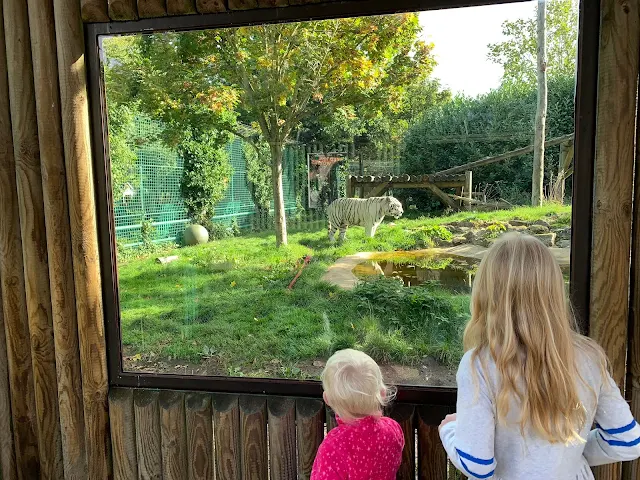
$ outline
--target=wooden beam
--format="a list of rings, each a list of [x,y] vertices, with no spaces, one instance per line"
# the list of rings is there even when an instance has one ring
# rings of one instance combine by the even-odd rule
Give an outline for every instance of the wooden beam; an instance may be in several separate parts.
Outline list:
[[[108,13],[111,20],[118,21],[124,21],[137,20],[138,18],[137,4],[136,0],[108,0]]]
[[[166,0],[137,0],[137,8],[138,14],[140,18],[152,18],[163,17],[167,15],[167,11]],[[204,11],[199,13],[205,13]]]
[[[169,16],[186,15],[193,14],[197,13],[197,12],[194,0],[166,0],[167,4],[167,12]]]
[[[11,127],[4,23],[0,20],[0,146],[0,229],[0,288],[3,299],[3,312],[6,341],[11,408],[11,416],[14,444],[8,454],[14,453],[15,463],[13,476],[22,479],[39,478],[40,474],[37,435],[35,400],[26,303],[23,260],[13,143]],[[3,3],[0,1],[0,15],[3,16]],[[3,470],[11,466],[6,467],[3,458]]]
[[[212,396],[213,405],[215,445],[215,455],[216,479],[221,480],[235,480],[241,478],[240,425],[239,402],[237,395],[216,394]]]
[[[296,414],[295,401],[293,398],[277,397],[271,397],[268,401],[268,406],[270,477],[273,480],[291,480],[297,478],[296,450]]]
[[[414,412],[415,410],[413,405],[405,405],[395,405],[391,410],[389,416],[398,422],[401,427],[404,434],[405,446],[403,450],[402,461],[400,468],[397,474],[397,480],[414,480],[416,471],[415,462],[415,427],[414,429],[415,419]]]
[[[108,414],[108,383],[100,266],[89,122],[89,113],[86,84],[84,33],[77,0],[54,0],[57,54],[66,177],[70,212],[73,270],[80,350],[85,430],[88,470],[88,478],[109,478],[111,471]]]
[[[230,10],[244,10],[258,8],[258,4],[257,0],[228,0],[228,5]]]
[[[418,444],[419,448],[418,457],[418,476],[419,480],[439,480],[447,478],[447,455],[441,443],[437,426],[431,421],[433,416],[432,407],[428,406],[418,407],[417,414]]]
[[[325,408],[323,402],[319,400],[309,399],[297,399],[296,404],[297,443],[298,447],[298,478],[303,479],[309,479],[312,471],[313,463],[319,447],[324,437]]]
[[[133,399],[133,389],[113,389],[109,395],[110,412],[111,434],[111,440],[113,448],[114,480],[126,480],[138,478],[138,463],[136,453],[135,417]]]
[[[108,13],[108,5],[107,0],[80,0],[82,21],[88,23],[109,22],[110,20]]]
[[[187,457],[187,447],[185,417],[184,393],[175,391],[161,391],[159,399],[161,434],[162,466],[164,480],[181,480],[188,478]]]
[[[5,322],[3,310],[2,292],[0,287],[0,411],[4,412],[0,417],[0,478],[10,480],[15,480],[17,477],[14,444],[14,440],[11,423],[13,418],[11,414],[11,404],[7,350],[6,339],[4,327]]]
[[[212,412],[211,401],[211,395],[204,393],[188,393],[185,400],[186,414],[187,446],[188,472],[190,480],[208,480],[214,478],[214,457]]]
[[[631,235],[636,123],[637,86],[640,39],[640,10],[638,1],[601,0],[601,20],[595,148],[595,168],[593,208],[593,231],[591,266],[590,334],[604,349],[610,360],[613,377],[623,390],[627,358],[627,337],[629,313],[629,299]],[[596,468],[596,477],[600,480],[619,479],[621,475],[621,464]]]
[[[153,391],[139,390],[134,392],[134,403],[136,446],[136,450],[138,465],[139,479],[162,479],[161,431],[158,398],[159,400],[159,391]]]
[[[241,452],[242,479],[259,479],[268,478],[267,435],[267,428],[266,423],[267,419],[266,402],[266,397],[252,396],[243,396],[239,398],[240,418]]]
[[[52,311],[46,236],[44,204],[36,113],[33,68],[27,3],[20,0],[8,0],[4,2],[4,19],[6,38],[10,108],[17,181],[26,293],[36,405],[39,451],[41,475],[45,478],[64,478],[58,398]],[[40,45],[33,45],[37,53]]]
[[[465,172],[465,183],[463,189],[463,196],[469,200],[472,200],[473,188],[473,174],[471,170],[469,170]],[[467,205],[470,206],[470,203]]]
[[[74,478],[87,478],[87,468],[84,437],[84,423],[78,336],[75,304],[72,300],[75,296],[71,250],[71,240],[65,171],[56,51],[53,4],[52,0],[28,0],[29,24],[31,35],[37,122],[44,201],[44,207],[55,348],[55,361],[57,368],[57,388],[59,397],[61,436],[65,475]]]
[[[459,210],[459,206],[444,192],[434,184],[427,184],[426,188],[432,192],[444,205],[454,210]]]
[[[369,198],[379,196],[387,190],[390,184],[389,182],[386,182],[375,185],[367,194],[365,198]]]
[[[197,11],[201,14],[214,13],[223,12],[227,10],[224,0],[196,0],[196,7]]]
[[[532,145],[515,150],[496,156],[488,157],[444,170],[433,174],[434,176],[441,175],[459,173],[479,167],[498,162],[533,152],[534,146]],[[551,139],[545,142],[545,148],[561,144],[574,138],[574,134],[562,136]]]

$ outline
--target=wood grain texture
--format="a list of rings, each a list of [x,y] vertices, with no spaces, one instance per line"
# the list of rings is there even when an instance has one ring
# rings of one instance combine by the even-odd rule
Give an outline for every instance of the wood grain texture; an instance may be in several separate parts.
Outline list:
[[[230,10],[246,10],[251,9],[258,8],[258,0],[228,0],[228,6]]]
[[[289,0],[257,0],[258,2],[258,8],[262,8],[284,7],[289,5]]]
[[[397,480],[406,480],[415,479],[415,438],[414,405],[397,404],[391,409],[389,416],[399,423],[404,433],[405,445],[403,453],[402,463],[397,475]]]
[[[167,11],[168,15],[174,16],[179,15],[186,15],[198,13],[197,12],[195,4],[195,0],[166,0],[167,7]]]
[[[161,391],[159,399],[160,416],[161,422],[163,480],[183,480],[188,477],[187,458],[187,443],[185,419],[185,414],[184,393],[171,391]]]
[[[431,425],[428,419],[431,415],[430,406],[418,407],[417,414],[418,442],[418,476],[419,480],[441,480],[447,478],[447,455],[441,443],[437,426]]]
[[[118,21],[122,21],[137,20],[138,18],[137,4],[136,0],[108,0],[108,14],[111,20]]]
[[[113,452],[113,466],[114,480],[128,480],[138,478],[138,466],[136,450],[135,416],[133,402],[133,390],[129,389],[116,389],[111,390],[109,396],[111,441]]]
[[[55,21],[60,98],[71,233],[74,282],[81,364],[86,446],[88,470],[88,478],[100,479],[109,477],[111,470],[107,395],[108,385],[102,292],[98,246],[96,212],[89,127],[89,116],[84,58],[84,33],[77,0],[53,0]]]
[[[108,5],[107,0],[80,0],[82,22],[89,23],[109,22],[110,20],[108,13]]]
[[[629,301],[628,297],[633,181],[635,145],[636,102],[640,40],[640,10],[638,1],[602,0],[598,85],[598,95],[596,119],[593,237],[590,319],[590,335],[602,345],[610,360],[614,378],[619,385],[624,387]],[[596,475],[599,480],[619,479],[621,474],[621,464],[597,468]]]
[[[4,319],[2,295],[0,288],[0,412],[4,412],[0,417],[0,478],[8,480],[13,480],[17,478],[13,437],[13,433],[11,423],[11,405],[6,341],[4,326]]]
[[[7,360],[8,364],[13,435],[17,478],[39,478],[40,473],[38,448],[35,404],[24,280],[24,275],[17,189],[10,115],[4,23],[0,20],[0,288],[3,299],[4,328],[6,336]],[[4,16],[3,5],[0,1],[0,15]]]
[[[223,12],[227,10],[225,0],[196,0],[196,8],[198,13],[202,14]]]
[[[53,0],[27,0],[31,38],[38,135],[43,189],[47,247],[57,378],[58,401],[60,413],[61,437],[65,477],[79,479],[87,477],[80,364],[71,251],[71,240],[64,160],[64,150],[61,121],[54,21]]]
[[[216,394],[212,396],[214,421],[216,480],[233,480],[241,478],[241,474],[240,425],[239,400],[237,395]]]
[[[327,406],[326,407],[326,427],[327,433],[337,426],[337,423],[335,414],[331,408]]]
[[[296,453],[296,407],[295,400],[291,398],[277,397],[269,397],[268,402],[269,448],[269,471],[271,480],[296,480],[297,476]]]
[[[241,458],[242,476],[243,480],[262,480],[268,477],[267,437],[267,426],[266,397],[256,396],[241,396],[239,400],[240,416],[241,446]]]
[[[191,480],[213,480],[215,471],[214,464],[214,453],[211,396],[207,394],[195,393],[191,393],[186,396],[185,402],[186,406],[186,422],[188,453],[187,452],[188,464],[188,478]]]
[[[4,4],[4,20],[6,36],[9,94],[20,220],[25,278],[25,283],[37,417],[38,441],[41,475],[45,478],[60,478],[64,476],[59,415],[52,312],[42,183],[34,93],[34,80],[27,4],[20,0],[6,0]]]
[[[153,18],[162,17],[167,15],[167,8],[165,0],[137,0],[137,8],[138,14],[140,18]]]
[[[296,419],[298,454],[298,480],[309,480],[317,451],[324,437],[325,408],[323,402],[319,400],[305,399],[298,399],[296,402]]]
[[[138,478],[141,480],[162,480],[162,470],[161,431],[158,398],[159,400],[159,392],[154,391],[137,390],[134,394],[135,431],[136,437],[136,449],[138,464]]]

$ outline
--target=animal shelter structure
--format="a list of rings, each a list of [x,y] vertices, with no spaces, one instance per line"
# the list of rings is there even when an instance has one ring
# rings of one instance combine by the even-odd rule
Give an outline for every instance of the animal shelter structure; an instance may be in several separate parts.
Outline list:
[[[210,479],[247,480],[308,478],[316,449],[332,423],[322,402],[320,384],[312,381],[166,375],[124,372],[118,326],[113,205],[109,188],[108,154],[100,64],[100,35],[197,29],[504,3],[498,0],[348,0],[319,2],[307,0],[2,0],[0,30],[0,324],[0,470],[2,479]],[[585,331],[599,342],[608,354],[616,381],[624,388],[636,417],[640,417],[640,166],[636,149],[640,42],[640,0],[581,0],[576,112],[571,265],[571,295]],[[444,414],[455,408],[456,389],[436,387],[400,387],[398,400],[390,414],[403,426],[407,445],[399,478],[429,480],[447,479],[447,458],[439,442],[437,426]],[[599,468],[598,479],[640,479],[639,463]]]

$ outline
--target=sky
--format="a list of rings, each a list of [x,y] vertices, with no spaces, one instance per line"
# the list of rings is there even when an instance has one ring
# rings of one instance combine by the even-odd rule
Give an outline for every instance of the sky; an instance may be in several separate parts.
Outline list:
[[[537,4],[534,0],[521,3],[517,3],[422,12],[418,15],[423,29],[423,40],[435,43],[434,51],[438,64],[434,71],[434,76],[440,79],[443,86],[450,88],[453,93],[462,93],[472,96],[487,92],[499,86],[502,74],[502,67],[488,60],[488,44],[498,42],[503,39],[501,24],[505,21],[532,17],[535,13]]]

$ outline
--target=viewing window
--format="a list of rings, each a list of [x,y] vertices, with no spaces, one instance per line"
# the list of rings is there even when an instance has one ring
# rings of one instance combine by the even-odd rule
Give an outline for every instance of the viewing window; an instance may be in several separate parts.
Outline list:
[[[574,146],[574,108],[578,12],[573,0],[548,0],[546,19],[548,105],[546,115],[544,165],[536,167],[540,189],[536,189],[533,156],[539,90],[535,1],[414,13],[185,31],[100,36],[105,119],[111,246],[115,267],[115,321],[123,372],[317,381],[327,358],[339,348],[360,348],[378,361],[388,382],[398,385],[454,387],[456,367],[463,353],[462,333],[469,316],[470,291],[479,261],[493,241],[509,230],[533,234],[551,247],[568,279]]]

